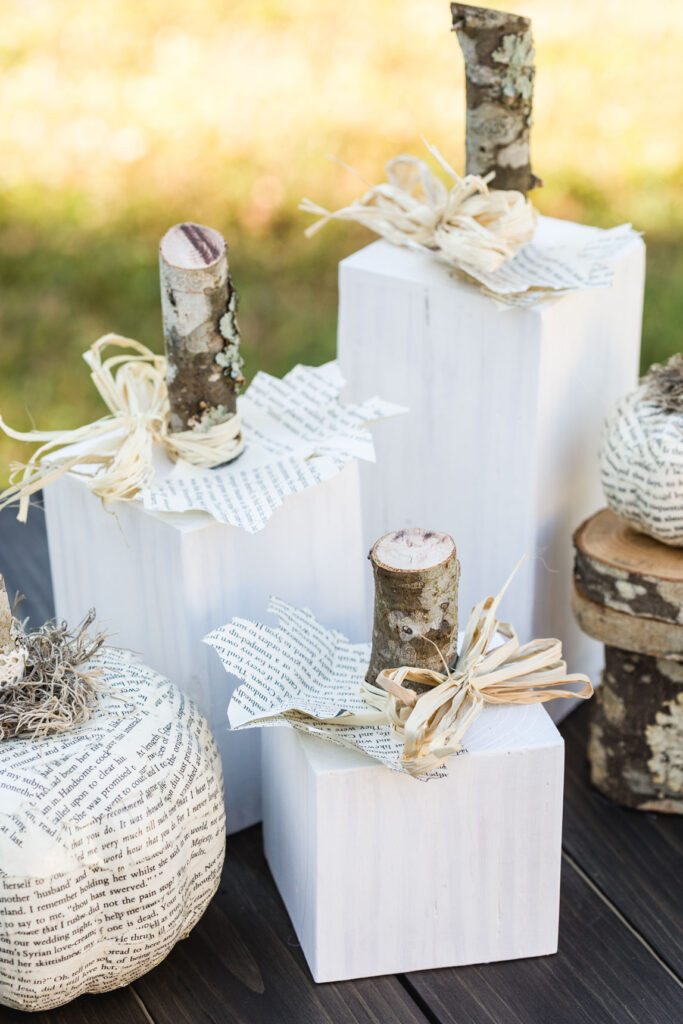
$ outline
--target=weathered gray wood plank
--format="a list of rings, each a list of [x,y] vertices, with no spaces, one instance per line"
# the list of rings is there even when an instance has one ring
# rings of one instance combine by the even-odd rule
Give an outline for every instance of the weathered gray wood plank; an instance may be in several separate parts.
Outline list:
[[[567,718],[561,727],[566,743],[565,802],[563,832],[565,849],[657,952],[679,975],[683,978],[683,899],[681,895],[681,877],[683,870],[683,817],[630,810],[612,803],[589,785],[586,753],[589,706],[583,706]]]
[[[570,864],[563,862],[563,872],[559,953],[550,957],[420,973],[407,976],[412,989],[440,1024],[571,1024],[680,1024],[683,992],[679,984]]]
[[[226,862],[219,894],[198,926],[155,971],[133,983],[157,1024],[194,1024],[198,1021],[235,1022],[242,1024],[352,1024],[428,1024],[426,1019],[397,978],[391,976],[351,982],[320,985],[314,984],[288,917],[263,858],[260,828],[255,827],[228,838]]]

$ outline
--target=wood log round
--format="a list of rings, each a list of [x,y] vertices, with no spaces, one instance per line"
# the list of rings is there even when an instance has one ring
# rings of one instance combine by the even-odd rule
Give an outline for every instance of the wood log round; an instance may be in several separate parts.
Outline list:
[[[574,614],[581,629],[587,634],[600,642],[642,654],[683,662],[683,625],[646,617],[640,618],[614,609],[589,599],[575,586],[572,603]]]
[[[201,430],[226,420],[236,412],[236,396],[243,381],[241,373],[240,336],[236,318],[237,296],[229,273],[226,242],[216,230],[191,223],[181,223],[169,229],[160,242],[160,271],[162,314],[167,366],[167,383],[170,407],[170,428],[173,433],[191,429]]]
[[[683,813],[683,665],[673,661],[655,658],[607,645],[605,649],[606,662],[603,681],[593,702],[588,753],[592,784],[615,802],[641,810]]]
[[[419,528],[392,531],[376,542],[369,555],[374,574],[375,596],[372,653],[366,680],[372,684],[381,670],[405,665],[444,671],[444,660],[448,665],[457,654],[458,592],[460,568],[453,539],[449,535]]]
[[[534,77],[535,73],[533,39],[530,19],[505,12],[458,3],[451,3],[452,26],[458,37],[465,61],[466,89],[466,173],[480,175],[495,172],[490,187],[503,190],[517,190],[524,193],[543,183],[531,171],[529,149]]]
[[[631,527],[609,509],[603,509],[584,522],[574,533],[575,564],[574,575],[576,586],[584,596],[609,608],[633,616],[655,619],[674,624],[683,624],[683,552],[661,543]]]
[[[575,563],[573,608],[577,619],[584,632],[608,645],[651,656],[683,661],[683,553],[632,529],[609,509],[603,509],[583,523],[574,534]]]

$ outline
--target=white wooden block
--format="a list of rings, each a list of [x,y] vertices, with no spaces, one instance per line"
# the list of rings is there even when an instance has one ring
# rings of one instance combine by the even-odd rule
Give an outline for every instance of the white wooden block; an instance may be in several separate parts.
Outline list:
[[[116,503],[116,514],[108,512],[77,477],[64,477],[45,489],[46,517],[56,615],[75,624],[94,605],[99,619],[112,633],[111,643],[138,651],[148,665],[165,675],[197,701],[217,740],[223,764],[228,832],[234,832],[261,820],[259,731],[229,733],[226,708],[237,680],[227,677],[214,651],[201,641],[207,633],[236,616],[263,619],[271,593],[297,606],[308,606],[321,621],[360,641],[367,634],[368,612],[364,602],[363,573],[365,552],[362,541],[357,463],[352,463],[329,481],[288,498],[262,531],[253,534],[219,523],[200,513],[154,518],[132,504]]]
[[[466,734],[468,753],[450,759],[448,778],[425,782],[391,771],[362,754],[278,726],[263,730],[263,794],[264,840],[267,859],[315,980],[321,982],[550,954],[557,951],[558,930],[563,779],[563,740],[541,706],[487,707]]]
[[[351,399],[375,390],[410,408],[410,415],[373,426],[378,464],[361,469],[365,547],[389,530],[417,524],[453,534],[461,563],[460,606],[463,623],[475,602],[498,590],[524,552],[539,557],[519,573],[506,597],[502,616],[513,621],[522,640],[549,635],[562,638],[571,671],[584,671],[596,682],[602,665],[602,648],[579,631],[571,612],[571,534],[578,524],[602,504],[597,453],[603,419],[612,403],[635,384],[638,370],[644,279],[644,244],[636,237],[616,257],[614,282],[609,289],[575,292],[532,309],[502,309],[472,285],[460,281],[429,256],[378,241],[340,263],[339,360]],[[567,222],[541,217],[538,238],[555,245],[587,229]],[[563,700],[556,709],[565,713],[570,703]]]

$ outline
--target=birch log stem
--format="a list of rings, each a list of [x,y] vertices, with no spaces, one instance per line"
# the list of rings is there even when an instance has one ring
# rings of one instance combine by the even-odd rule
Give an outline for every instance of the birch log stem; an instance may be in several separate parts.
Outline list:
[[[457,33],[465,61],[466,87],[466,174],[484,175],[495,172],[489,187],[502,190],[516,190],[525,193],[543,183],[531,172],[529,151],[534,77],[535,73],[533,40],[530,19],[512,14],[458,3],[451,3],[453,30]]]
[[[457,653],[458,591],[460,568],[453,539],[449,535],[413,527],[389,533],[376,542],[370,554],[375,583],[375,604],[371,661],[366,677],[368,683],[374,683],[379,672],[384,669],[411,666],[443,671],[445,662],[450,663]]]
[[[160,243],[161,302],[166,355],[171,433],[195,428],[201,430],[226,420],[236,412],[236,397],[243,380],[241,375],[240,336],[236,318],[237,298],[229,273],[226,242],[216,230],[191,223],[184,223],[171,227]]]
[[[12,624],[13,618],[4,580],[4,578],[0,573],[0,651],[10,647]]]

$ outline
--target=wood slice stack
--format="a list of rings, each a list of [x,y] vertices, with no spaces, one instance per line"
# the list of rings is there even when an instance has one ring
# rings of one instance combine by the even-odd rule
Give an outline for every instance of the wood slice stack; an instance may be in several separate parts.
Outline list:
[[[605,668],[602,685],[593,704],[589,746],[592,783],[603,793],[619,803],[639,809],[683,813],[683,552],[634,530],[607,508],[585,521],[575,533],[574,609],[579,625],[588,634],[605,644]]]

